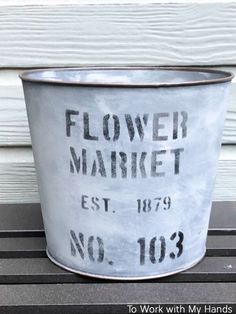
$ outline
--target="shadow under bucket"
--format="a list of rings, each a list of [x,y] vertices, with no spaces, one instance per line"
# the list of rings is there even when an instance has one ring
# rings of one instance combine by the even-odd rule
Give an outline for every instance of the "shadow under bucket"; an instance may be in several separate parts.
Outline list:
[[[20,75],[23,85],[31,135],[47,243],[47,254],[53,262],[70,271],[95,277],[124,280],[134,280],[166,276],[187,269],[201,260],[205,254],[206,240],[215,179],[230,83],[234,75],[228,72],[195,68],[122,67],[118,68],[76,68],[42,69],[24,72]]]

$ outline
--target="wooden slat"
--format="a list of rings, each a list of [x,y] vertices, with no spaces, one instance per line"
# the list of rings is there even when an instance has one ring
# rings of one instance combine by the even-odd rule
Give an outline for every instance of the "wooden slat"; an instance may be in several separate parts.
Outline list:
[[[138,304],[143,303],[148,304],[167,303],[192,303],[196,304],[201,303],[205,304],[210,303],[236,303],[235,299],[236,283],[146,283],[139,284],[137,283],[116,284],[91,284],[87,285],[81,284],[33,285],[0,285],[0,307],[10,305],[12,306],[17,305],[58,305],[83,305],[89,304],[93,305],[110,304]],[[78,313],[80,313],[78,308]]]
[[[77,283],[105,283],[109,284],[111,281],[102,280],[97,278],[82,276],[69,272],[55,265],[47,258],[15,258],[13,259],[0,259],[0,284],[12,284],[19,283],[17,284],[28,283]],[[205,257],[198,265],[183,272],[170,276],[157,279],[149,279],[149,282],[218,282],[222,281],[227,282],[231,282],[236,281],[236,257]]]
[[[0,259],[3,258],[27,258],[42,257],[46,257],[46,251],[45,253],[46,245],[46,241],[44,237],[18,237],[16,238],[13,237],[9,238],[0,238]],[[229,246],[227,250],[230,250]]]
[[[38,305],[33,306],[16,306],[18,307],[5,306],[1,307],[5,314],[32,314],[34,310],[36,313],[49,314],[72,314],[82,314],[86,313],[93,314],[112,314],[110,313],[121,314],[128,313],[128,304],[91,304],[69,305]],[[158,311],[160,307],[160,313],[169,314],[171,308],[172,312],[177,309],[178,312],[181,307],[181,312],[184,307],[185,314],[190,309],[196,311],[196,305],[192,302],[191,304],[187,303],[181,304],[179,303],[174,305],[173,303],[169,304],[153,304],[153,303],[149,305],[150,310],[154,311],[156,307]],[[197,310],[202,311],[199,313],[204,313],[205,308],[211,311],[213,307],[223,310],[225,309],[234,311],[230,313],[235,313],[236,309],[236,304],[229,304],[225,305],[221,304],[210,304],[209,302],[206,304],[197,304]],[[135,313],[143,313],[144,306],[139,304],[131,304],[140,311]]]
[[[21,306],[13,307],[9,306],[5,306],[1,307],[5,314],[32,314],[34,310],[36,313],[49,314],[72,314],[82,314],[86,313],[93,314],[112,314],[110,313],[121,314],[128,313],[129,308],[127,304],[83,304],[79,305],[49,305]],[[169,304],[153,304],[149,305],[150,310],[154,311],[156,307],[158,311],[160,307],[160,313],[166,314],[170,313],[170,309],[173,311],[177,309],[178,312],[181,307],[181,312],[184,307],[185,314],[190,309],[196,311],[196,305],[192,302],[191,304],[187,303],[182,304],[178,303],[177,305]],[[201,304],[197,303],[197,310],[202,311],[203,314],[206,306],[208,310],[212,310],[213,306],[222,310],[223,311],[224,309],[234,311],[230,313],[235,313],[236,309],[236,304],[227,304],[227,307],[224,308],[224,304],[215,304],[213,305],[209,303],[205,304]],[[144,306],[139,304],[134,304],[132,305],[140,311],[135,313],[143,313]]]
[[[209,256],[236,256],[236,235],[232,236],[223,235],[223,236],[218,235],[216,236],[209,235],[207,239],[207,250],[206,255]],[[236,259],[235,257],[235,261],[236,263]]]
[[[43,230],[43,225],[41,212],[39,204],[5,204],[0,206],[0,237],[10,237],[10,236],[14,237],[19,236],[17,237],[26,236],[36,236],[36,234],[40,235],[40,236],[44,235]]]
[[[0,237],[0,258],[21,258],[46,257],[45,248],[46,250],[46,242],[44,237],[37,237],[37,231],[36,233],[36,237],[34,237],[34,233],[32,231],[32,237],[9,237],[11,238]],[[212,236],[208,236],[206,256],[236,256],[236,235],[232,236]]]
[[[209,233],[213,235],[214,234],[228,234],[233,233],[231,234],[236,234],[236,202],[213,202],[213,203],[210,220],[209,225]]]
[[[176,64],[183,65],[236,64],[235,48],[236,16],[236,3],[180,3],[150,4],[88,5],[34,6],[2,6],[0,14],[0,41],[5,44],[0,45],[0,67],[23,67],[56,66],[86,64],[150,64],[169,65]]]
[[[38,234],[42,238],[43,226],[42,217],[40,208],[40,204],[0,204],[0,238],[5,237],[22,237],[27,236],[32,237]],[[221,235],[225,233],[228,234],[231,232],[232,234],[236,234],[236,202],[213,202],[210,221],[209,228],[210,234],[216,234]]]

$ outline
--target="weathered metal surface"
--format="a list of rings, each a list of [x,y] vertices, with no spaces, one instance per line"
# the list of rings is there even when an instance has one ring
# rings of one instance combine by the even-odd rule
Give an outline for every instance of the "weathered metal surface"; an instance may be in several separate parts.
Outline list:
[[[203,258],[206,249],[205,245],[224,120],[228,98],[231,74],[227,72],[189,68],[144,68],[95,68],[34,70],[22,74],[23,84],[34,153],[47,242],[47,254],[53,262],[71,271],[97,277],[123,280],[140,279],[165,276],[181,271],[193,266]]]

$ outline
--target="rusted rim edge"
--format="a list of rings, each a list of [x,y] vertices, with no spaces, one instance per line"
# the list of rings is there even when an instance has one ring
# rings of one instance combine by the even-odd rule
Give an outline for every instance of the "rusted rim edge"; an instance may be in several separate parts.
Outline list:
[[[203,68],[199,67],[162,67],[152,66],[137,66],[107,67],[97,67],[71,67],[49,68],[45,68],[23,71],[19,76],[23,81],[27,81],[29,82],[56,85],[65,85],[80,86],[103,87],[136,87],[140,88],[145,87],[177,87],[188,86],[203,85],[223,83],[231,81],[234,77],[234,74],[228,71],[224,71],[212,69]],[[29,78],[28,74],[36,73],[44,71],[56,71],[58,72],[68,70],[68,71],[73,70],[83,71],[84,70],[157,70],[176,71],[198,72],[209,73],[213,73],[225,75],[223,77],[214,79],[194,81],[189,81],[177,83],[118,83],[96,82],[80,82],[62,81],[53,79],[47,79]]]

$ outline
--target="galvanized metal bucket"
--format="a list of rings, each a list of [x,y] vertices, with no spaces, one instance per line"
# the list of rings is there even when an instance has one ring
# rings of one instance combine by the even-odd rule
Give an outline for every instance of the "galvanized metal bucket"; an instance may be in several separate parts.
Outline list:
[[[47,255],[54,263],[70,271],[96,277],[127,280],[160,277],[176,273],[191,267],[201,260],[205,253],[207,232],[213,192],[229,89],[232,74],[227,72],[192,68],[122,67],[124,68],[83,68],[47,69],[28,71],[21,74],[24,90],[31,135],[47,242]]]

